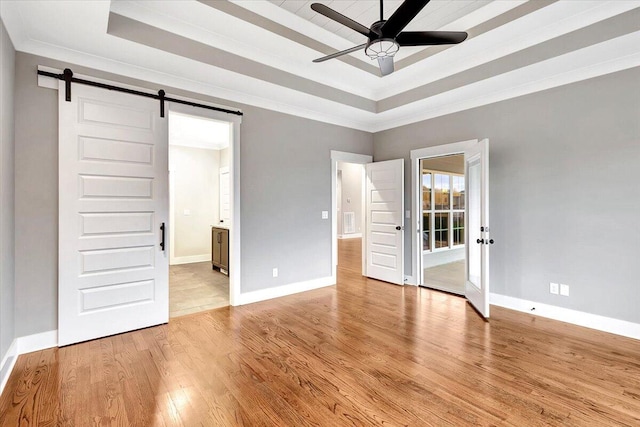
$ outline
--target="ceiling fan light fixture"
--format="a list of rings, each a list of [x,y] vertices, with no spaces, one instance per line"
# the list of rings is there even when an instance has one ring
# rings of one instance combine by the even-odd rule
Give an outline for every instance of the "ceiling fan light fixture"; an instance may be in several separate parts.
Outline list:
[[[365,48],[365,54],[371,58],[371,59],[375,59],[389,57],[393,57],[398,51],[400,46],[394,39],[386,38],[376,39],[378,40],[369,41]]]

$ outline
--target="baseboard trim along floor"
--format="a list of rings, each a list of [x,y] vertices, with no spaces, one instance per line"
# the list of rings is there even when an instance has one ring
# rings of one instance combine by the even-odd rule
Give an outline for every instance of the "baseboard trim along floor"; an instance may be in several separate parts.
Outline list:
[[[502,295],[492,293],[490,296],[490,304],[539,316],[561,321],[568,323],[610,333],[640,340],[640,324],[570,309]]]

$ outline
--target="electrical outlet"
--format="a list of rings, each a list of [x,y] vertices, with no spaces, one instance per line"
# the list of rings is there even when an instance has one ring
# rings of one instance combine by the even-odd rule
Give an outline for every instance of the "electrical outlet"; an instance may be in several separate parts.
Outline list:
[[[569,285],[564,284],[560,284],[560,295],[565,296],[569,296]]]
[[[559,284],[557,283],[550,282],[549,287],[549,292],[552,294],[559,294]]]
[[[321,214],[321,218],[324,219],[328,219],[328,211],[322,211]]]
[[[273,268],[272,270],[272,274],[274,278],[277,277],[278,277],[278,268]]]

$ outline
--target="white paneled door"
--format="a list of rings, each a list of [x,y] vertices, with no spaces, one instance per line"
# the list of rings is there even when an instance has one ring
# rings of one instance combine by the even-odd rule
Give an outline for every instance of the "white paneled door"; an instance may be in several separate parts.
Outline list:
[[[404,159],[391,160],[366,164],[366,276],[400,285],[404,284],[404,234],[403,230],[404,226],[403,212],[404,200]]]
[[[168,256],[161,244],[168,234],[162,227],[168,223],[168,155],[167,119],[160,117],[159,101],[78,84],[73,84],[71,102],[65,102],[64,82],[60,82],[59,94],[59,345],[65,345],[168,322]]]
[[[466,276],[465,295],[468,300],[483,317],[489,318],[489,248],[493,241],[490,237],[489,216],[489,178],[488,169],[489,143],[486,139],[480,141],[472,147],[465,151],[466,196],[466,216],[467,220],[466,227]]]

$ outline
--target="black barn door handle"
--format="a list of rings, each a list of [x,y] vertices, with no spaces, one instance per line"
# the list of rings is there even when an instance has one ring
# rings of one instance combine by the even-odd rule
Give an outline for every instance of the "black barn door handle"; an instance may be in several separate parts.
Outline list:
[[[163,222],[160,227],[161,233],[161,238],[160,247],[162,251],[165,251],[165,223]]]

